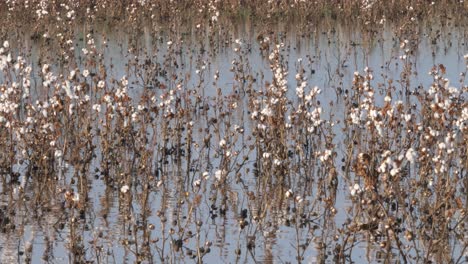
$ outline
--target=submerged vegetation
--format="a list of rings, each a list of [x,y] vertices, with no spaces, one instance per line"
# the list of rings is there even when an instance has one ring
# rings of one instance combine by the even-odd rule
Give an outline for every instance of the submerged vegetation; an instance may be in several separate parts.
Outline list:
[[[188,1],[10,1],[1,2],[0,95],[0,214],[1,262],[34,262],[39,255],[45,263],[60,259],[75,263],[101,263],[129,261],[139,263],[224,262],[331,262],[374,261],[406,263],[464,263],[467,255],[468,163],[468,44],[467,3],[456,1]],[[452,65],[437,60],[455,53]],[[378,67],[371,60],[379,49]]]

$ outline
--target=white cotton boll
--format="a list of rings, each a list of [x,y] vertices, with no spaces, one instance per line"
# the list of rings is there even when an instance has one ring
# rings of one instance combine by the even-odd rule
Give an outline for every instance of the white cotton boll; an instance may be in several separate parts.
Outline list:
[[[320,156],[320,160],[323,162],[327,161],[330,157],[332,153],[332,151],[330,150],[325,150],[325,153],[324,151],[323,155]]]
[[[405,116],[404,114],[404,118],[406,122],[409,122],[411,119],[411,115],[410,114],[406,114]]]
[[[99,104],[94,104],[92,107],[92,109],[99,113],[101,112],[101,105]]]
[[[395,164],[393,160],[392,161],[391,157],[388,157],[385,159],[385,163],[390,166],[396,166],[393,164]]]
[[[68,79],[70,80],[74,79],[76,75],[76,71],[74,70],[70,71],[70,73]]]
[[[163,181],[161,180],[160,179],[157,183],[157,187],[159,187],[163,185]]]
[[[65,91],[67,95],[70,99],[74,99],[75,97],[74,93],[71,90],[70,82],[69,81],[65,81],[65,85],[63,86],[62,86]]]
[[[352,112],[351,114],[350,112],[350,117],[353,124],[359,124],[360,122],[360,120],[358,114],[356,112]]]
[[[390,171],[390,175],[393,176],[397,175],[400,171],[398,168],[392,168]]]
[[[132,122],[137,122],[138,120],[138,113],[137,112],[133,112],[131,116]]]
[[[430,127],[429,126],[430,134],[432,137],[436,137],[439,136],[439,132],[438,131],[433,129]]]
[[[262,115],[270,117],[273,116],[273,112],[271,108],[268,106],[266,106],[261,112]]]
[[[252,119],[254,120],[258,118],[258,111],[254,111],[253,113],[252,111],[251,118]]]
[[[416,153],[413,148],[409,148],[406,153],[405,156],[408,161],[412,164],[415,162],[416,154]]]
[[[380,125],[376,125],[376,129],[380,137],[383,137],[383,129]]]
[[[201,181],[202,180],[198,179],[194,181],[193,186],[196,187],[200,187],[201,185]]]
[[[305,200],[300,196],[299,195],[295,197],[296,202],[300,204],[301,203]]]
[[[218,170],[215,172],[215,176],[216,180],[220,181],[225,174],[226,173],[222,170]]]
[[[362,190],[359,184],[355,183],[357,184],[355,184],[351,187],[350,188],[351,196],[354,196],[362,192]]]
[[[120,190],[121,192],[125,194],[126,193],[129,191],[129,186],[127,185],[123,185]]]
[[[223,140],[220,140],[219,145],[222,149],[223,148],[225,147],[227,143],[226,144],[226,140],[222,139]]]
[[[273,52],[269,55],[269,59],[270,61],[274,59],[275,57],[275,53]]]
[[[402,154],[400,154],[397,159],[399,160],[397,161],[402,161],[404,157],[404,155]]]
[[[69,115],[72,115],[73,114],[73,110],[75,106],[74,104],[70,104],[69,107]]]
[[[428,184],[428,187],[432,187],[433,185],[433,179],[431,178],[428,182],[427,186]]]
[[[445,164],[442,164],[440,168],[440,172],[442,173],[446,172],[446,168]]]
[[[304,90],[302,86],[298,86],[296,89],[296,94],[299,98],[303,98],[304,94]]]
[[[105,87],[105,82],[102,80],[100,80],[97,85],[97,87],[102,89],[103,88]]]
[[[276,166],[280,166],[281,165],[281,161],[279,159],[275,159],[273,162],[274,165]]]
[[[378,169],[378,172],[383,173],[387,172],[386,171],[386,168],[387,166],[385,162],[381,164]]]
[[[80,197],[79,193],[74,193],[72,200],[74,203],[75,201],[75,203],[80,201]]]
[[[386,112],[389,117],[393,117],[394,109],[393,108],[389,110],[386,111],[388,112]]]
[[[55,150],[54,155],[55,158],[61,158],[63,156],[63,152],[60,150]]]
[[[49,69],[49,65],[48,64],[44,64],[42,68],[42,72],[44,75],[48,73]]]

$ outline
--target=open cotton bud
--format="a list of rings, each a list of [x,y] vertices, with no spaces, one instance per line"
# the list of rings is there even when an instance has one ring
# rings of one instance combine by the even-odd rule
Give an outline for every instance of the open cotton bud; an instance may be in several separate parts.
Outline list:
[[[416,153],[413,148],[409,148],[406,153],[405,156],[407,160],[411,163],[415,163]]]
[[[200,187],[201,183],[201,181],[202,180],[198,179],[194,181],[193,186],[196,187]]]
[[[301,203],[305,200],[300,196],[299,195],[295,197],[296,202],[299,203]]]
[[[121,192],[125,194],[126,193],[129,191],[129,186],[127,185],[123,185],[120,190]]]
[[[216,180],[220,181],[225,174],[226,174],[224,170],[218,170],[215,172],[215,176]]]
[[[79,193],[74,193],[72,200],[72,201],[76,203],[77,202],[79,202],[80,198],[80,197]]]
[[[160,187],[163,183],[162,179],[161,181],[160,179],[157,183],[157,187]]]
[[[219,145],[222,149],[223,148],[226,146],[226,142],[223,138],[221,141],[220,139]]]

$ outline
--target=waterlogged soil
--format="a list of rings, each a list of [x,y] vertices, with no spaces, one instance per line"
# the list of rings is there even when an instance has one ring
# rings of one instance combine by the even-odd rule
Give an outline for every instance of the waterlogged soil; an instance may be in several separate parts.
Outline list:
[[[21,36],[3,43],[0,100],[1,108],[0,263],[258,263],[366,263],[464,263],[467,259],[467,204],[468,106],[467,102],[468,28],[447,29],[436,24],[424,28],[403,30],[387,25],[372,34],[344,26],[318,28],[314,33],[304,35],[282,25],[264,31],[240,24],[236,31],[216,32],[199,25],[186,32],[169,32],[145,28],[138,34],[115,28],[75,29],[73,34],[63,38],[26,32]]]

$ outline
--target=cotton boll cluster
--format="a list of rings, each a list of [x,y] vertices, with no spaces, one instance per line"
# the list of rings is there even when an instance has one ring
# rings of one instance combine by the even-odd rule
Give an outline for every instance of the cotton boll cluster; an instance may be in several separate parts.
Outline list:
[[[332,154],[332,150],[328,149],[326,150],[322,153],[321,154],[319,157],[320,161],[325,162],[329,160],[331,158]]]
[[[3,47],[0,47],[0,71],[1,71],[5,70],[8,66],[8,64],[12,62],[12,58],[10,53],[8,51],[9,47],[9,43],[10,42],[6,41],[3,43]]]
[[[217,5],[219,1],[217,0],[210,0],[208,7],[208,11],[211,16],[210,22],[211,21],[214,25],[214,23],[218,22],[219,16],[220,16],[220,12],[218,10]]]
[[[351,196],[356,196],[363,192],[363,190],[360,185],[356,183],[357,184],[355,184],[351,187],[349,187],[350,192]]]

